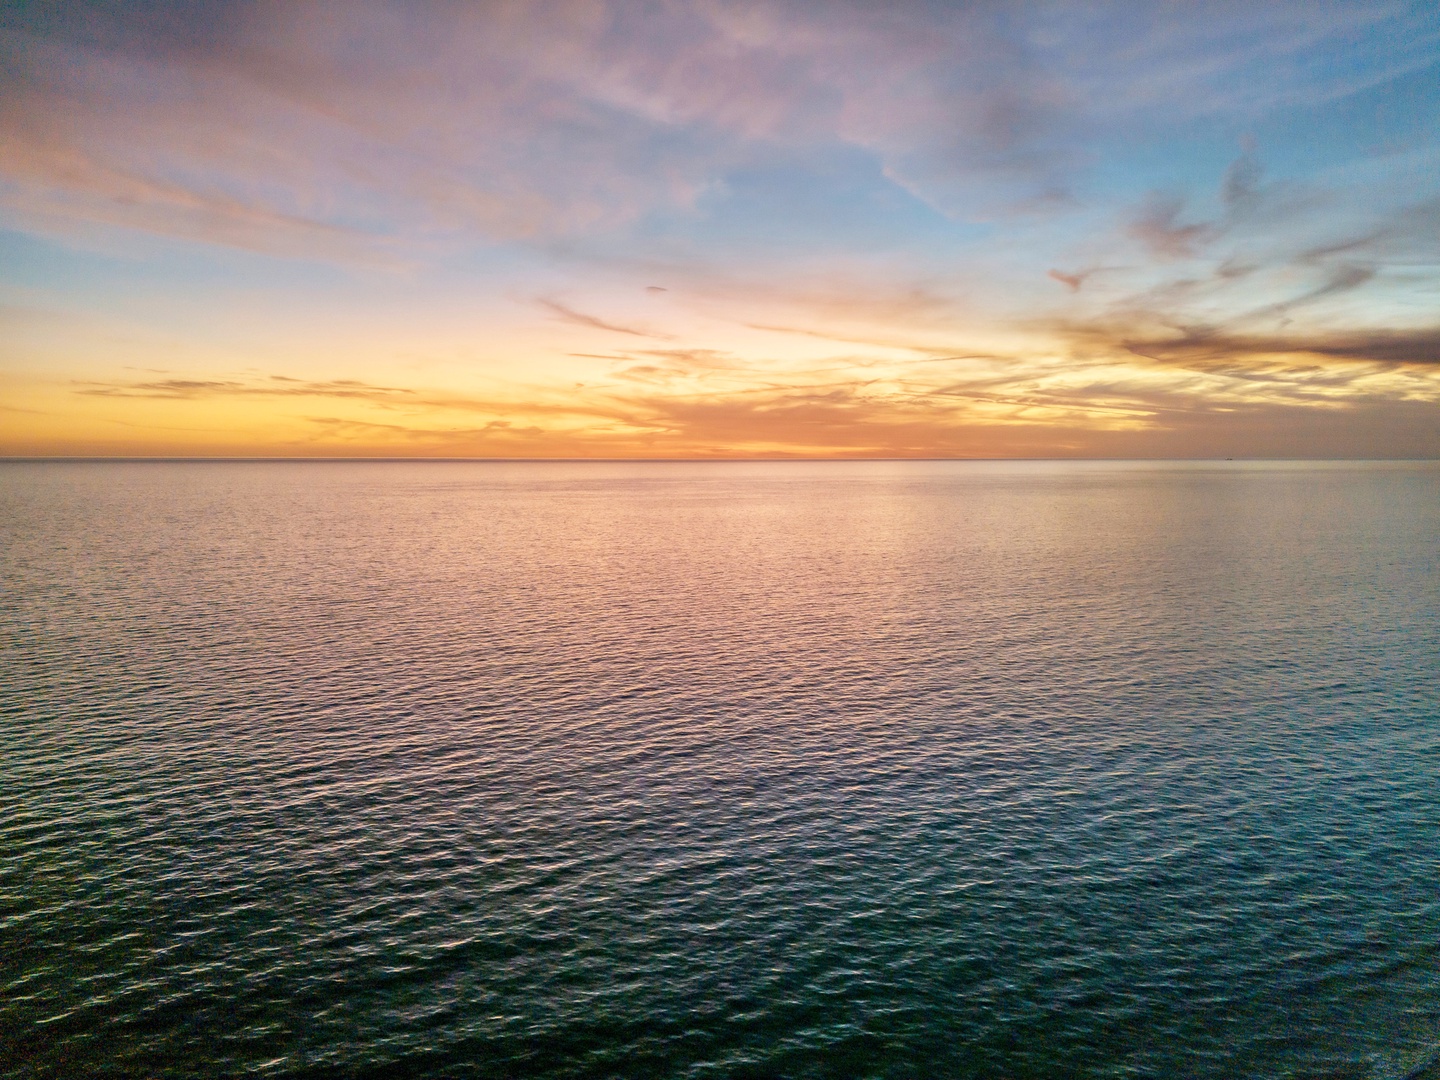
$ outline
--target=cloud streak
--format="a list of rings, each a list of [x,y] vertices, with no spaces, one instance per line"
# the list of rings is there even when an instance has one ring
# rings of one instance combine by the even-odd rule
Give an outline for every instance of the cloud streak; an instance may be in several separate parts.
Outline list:
[[[309,381],[281,375],[272,375],[262,382],[236,379],[198,379],[176,378],[157,380],[94,382],[83,384],[73,392],[85,396],[115,398],[141,398],[163,400],[190,400],[225,397],[325,397],[388,402],[416,393],[409,389],[374,385],[351,379]]]
[[[1324,358],[1363,363],[1440,365],[1440,325],[1404,330],[1339,333],[1321,338],[1296,335],[1248,335],[1196,327],[1166,339],[1132,339],[1124,342],[1125,348],[1138,355],[1162,361],[1243,366],[1260,358],[1272,360],[1285,357]]]
[[[658,340],[670,340],[672,336],[651,330],[626,325],[606,320],[599,317],[576,310],[555,300],[542,298],[536,301],[542,307],[549,311],[561,321],[577,325],[625,335]]]

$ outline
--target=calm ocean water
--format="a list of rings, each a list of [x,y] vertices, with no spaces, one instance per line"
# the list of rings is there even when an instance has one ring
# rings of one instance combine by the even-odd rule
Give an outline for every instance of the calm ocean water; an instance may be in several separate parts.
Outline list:
[[[6,1075],[897,1077],[1400,1077],[1434,1059],[1440,1038],[1440,464],[1146,463],[493,464],[489,463],[13,463],[0,466],[0,1066]]]

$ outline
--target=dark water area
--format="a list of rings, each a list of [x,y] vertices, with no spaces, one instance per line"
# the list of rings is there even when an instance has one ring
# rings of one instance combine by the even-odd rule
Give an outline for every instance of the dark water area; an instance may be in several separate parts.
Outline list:
[[[1433,463],[9,463],[0,469],[0,1070],[11,1076],[1402,1077],[1440,1053],[1440,465]]]

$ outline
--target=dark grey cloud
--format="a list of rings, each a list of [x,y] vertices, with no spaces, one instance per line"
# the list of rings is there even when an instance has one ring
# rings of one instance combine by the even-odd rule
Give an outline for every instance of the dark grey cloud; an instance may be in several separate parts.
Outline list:
[[[1322,336],[1311,334],[1247,334],[1222,328],[1188,327],[1170,336],[1118,338],[1130,352],[1155,360],[1213,367],[1218,365],[1233,369],[1283,356],[1306,357],[1387,364],[1440,365],[1440,325],[1398,330],[1349,330]]]

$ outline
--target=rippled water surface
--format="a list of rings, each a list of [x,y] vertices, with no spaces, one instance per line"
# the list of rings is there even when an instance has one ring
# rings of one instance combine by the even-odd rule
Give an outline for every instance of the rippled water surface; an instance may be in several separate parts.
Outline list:
[[[1440,466],[1433,464],[802,463],[795,464],[14,463],[0,469],[0,1071],[13,1075],[830,1076],[1400,1077],[1434,1060],[1440,1038]]]

